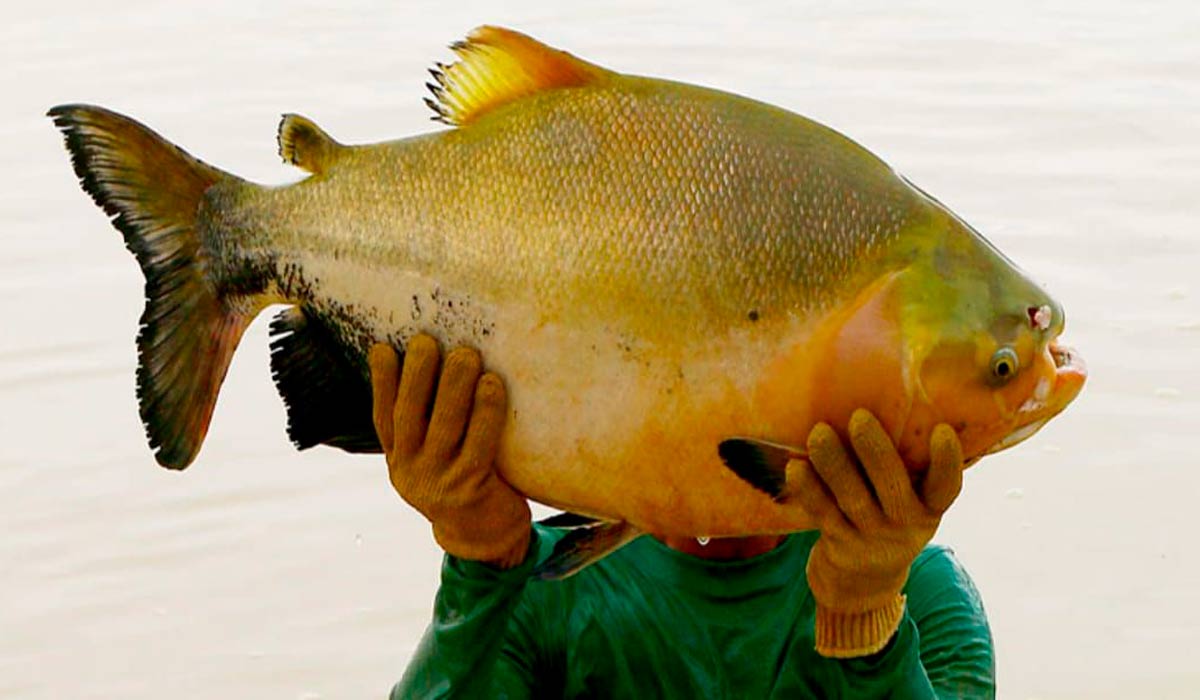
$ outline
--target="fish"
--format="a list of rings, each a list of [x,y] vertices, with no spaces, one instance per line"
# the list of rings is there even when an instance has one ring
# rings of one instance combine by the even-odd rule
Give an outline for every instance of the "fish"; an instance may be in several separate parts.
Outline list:
[[[954,427],[969,463],[1028,439],[1077,397],[1088,373],[1079,353],[1058,342],[1066,321],[1061,305],[976,230],[866,149],[833,129],[784,109],[721,90],[609,70],[510,29],[482,25],[451,46],[455,61],[434,64],[428,104],[445,128],[381,144],[344,145],[303,115],[285,114],[277,132],[281,158],[307,175],[291,185],[258,185],[205,163],[129,117],[93,105],[71,104],[51,108],[82,186],[122,234],[145,278],[145,306],[137,335],[139,412],[157,462],[173,470],[188,467],[199,453],[231,358],[247,325],[269,306],[284,304],[269,325],[272,376],[286,406],[288,436],[299,449],[325,445],[358,454],[381,450],[372,423],[367,351],[375,341],[402,347],[416,333],[432,334],[443,346],[473,345],[510,388],[509,416],[495,465],[502,479],[533,500],[579,515],[565,546],[541,573],[567,576],[642,533],[710,538],[792,532],[814,528],[814,517],[786,498],[784,470],[819,421],[843,430],[858,407],[876,414],[914,475],[927,466],[929,434],[938,422]]]

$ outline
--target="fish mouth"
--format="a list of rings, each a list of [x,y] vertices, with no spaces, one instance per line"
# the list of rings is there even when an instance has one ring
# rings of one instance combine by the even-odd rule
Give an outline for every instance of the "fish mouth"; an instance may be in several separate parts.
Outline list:
[[[1061,345],[1055,341],[1050,343],[1048,349],[1054,361],[1056,369],[1061,370],[1071,370],[1081,372],[1086,374],[1086,367],[1081,356],[1072,347]]]
[[[1049,421],[1052,416],[1047,416],[1032,423],[1027,424],[1015,430],[990,447],[984,454],[989,455],[1012,447],[1028,439],[1037,432]]]
[[[1016,412],[1017,428],[986,450],[984,454],[990,454],[1010,448],[1032,437],[1052,418],[1068,406],[1079,393],[1087,377],[1087,369],[1081,355],[1071,347],[1052,341],[1047,348],[1055,366],[1053,381],[1048,378],[1043,379],[1032,396]]]

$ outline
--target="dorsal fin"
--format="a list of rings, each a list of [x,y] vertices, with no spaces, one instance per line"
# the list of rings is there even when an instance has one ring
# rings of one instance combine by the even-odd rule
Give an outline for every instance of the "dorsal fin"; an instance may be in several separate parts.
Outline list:
[[[494,109],[540,91],[591,84],[610,76],[612,72],[541,43],[526,35],[507,29],[491,26],[481,26],[470,33],[465,41],[450,45],[459,60],[449,65],[439,63],[430,71],[438,84],[427,84],[436,99],[426,99],[426,103],[436,112],[434,119],[455,125],[466,125]]]
[[[323,173],[338,157],[341,151],[346,147],[335,140],[308,118],[295,114],[285,114],[279,126],[278,139],[280,156],[286,162],[294,165],[314,174]]]

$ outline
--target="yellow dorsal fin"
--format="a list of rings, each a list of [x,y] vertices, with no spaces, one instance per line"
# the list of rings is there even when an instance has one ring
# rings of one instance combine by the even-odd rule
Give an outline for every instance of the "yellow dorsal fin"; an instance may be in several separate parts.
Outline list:
[[[284,161],[314,174],[321,174],[334,162],[346,147],[335,140],[308,118],[295,114],[285,114],[279,126],[278,139],[280,156]]]
[[[526,35],[507,29],[491,26],[482,26],[472,31],[464,42],[457,42],[450,46],[459,59],[451,65],[438,64],[431,72],[437,82],[428,84],[436,99],[426,99],[426,103],[436,112],[434,119],[456,125],[466,125],[494,109],[540,91],[585,85],[602,80],[612,72],[577,58],[569,53],[547,46]]]

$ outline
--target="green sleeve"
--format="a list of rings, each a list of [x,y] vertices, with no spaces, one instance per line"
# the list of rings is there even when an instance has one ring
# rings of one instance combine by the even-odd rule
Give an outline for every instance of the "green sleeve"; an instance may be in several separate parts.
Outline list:
[[[994,661],[992,637],[979,595],[967,573],[947,548],[928,547],[914,563],[905,592],[908,598],[905,616],[897,633],[885,649],[872,657],[841,662],[845,697],[934,699],[943,698],[995,698]]]
[[[920,635],[920,661],[939,697],[966,698],[995,698],[995,672],[993,639],[981,598],[971,578],[950,549],[942,546],[931,546],[926,549],[914,564],[907,590],[909,611]]]
[[[552,584],[527,583],[531,568],[552,550],[557,533],[535,528],[529,556],[520,567],[506,572],[447,557],[430,627],[392,698],[471,697],[525,698],[548,695],[630,696],[640,693],[684,697],[994,698],[992,639],[977,591],[948,549],[928,547],[914,564],[905,590],[908,602],[900,629],[886,649],[873,657],[841,661],[817,656],[812,645],[813,600],[803,580],[795,580],[815,537],[795,536],[775,552],[748,562],[706,562],[676,552],[646,537],[569,580]]]
[[[520,650],[504,643],[512,613],[520,601],[532,568],[549,544],[534,528],[526,560],[517,567],[504,571],[480,563],[461,560],[447,555],[442,568],[441,583],[435,601],[433,619],[401,680],[392,689],[391,698],[527,698],[532,694],[530,667]]]

